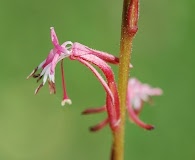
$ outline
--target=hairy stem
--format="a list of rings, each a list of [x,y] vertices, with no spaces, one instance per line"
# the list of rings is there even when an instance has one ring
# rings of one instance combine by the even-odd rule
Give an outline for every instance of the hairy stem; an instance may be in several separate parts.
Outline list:
[[[111,160],[123,160],[124,158],[124,137],[125,125],[126,105],[126,97],[128,80],[129,76],[129,72],[130,68],[129,67],[132,48],[132,41],[134,36],[137,31],[138,10],[138,0],[124,0],[123,5],[122,23],[121,28],[120,52],[119,75],[118,88],[119,93],[120,107],[120,115],[121,121],[120,126],[113,134],[114,140],[112,150]]]

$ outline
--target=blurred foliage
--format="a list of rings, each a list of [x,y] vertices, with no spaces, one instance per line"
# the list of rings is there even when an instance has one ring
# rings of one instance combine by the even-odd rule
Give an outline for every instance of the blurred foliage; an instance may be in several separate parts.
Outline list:
[[[52,1],[30,0],[0,0],[0,24],[1,60],[0,67],[2,75],[0,81],[1,86],[0,99],[0,160],[65,160],[84,160],[88,159],[99,160],[108,160],[112,138],[108,127],[97,133],[91,133],[86,129],[90,126],[103,119],[105,115],[81,116],[80,112],[87,107],[104,105],[105,95],[102,87],[93,75],[87,68],[75,61],[65,60],[65,69],[66,81],[69,95],[73,102],[71,106],[60,107],[62,93],[59,69],[56,76],[57,95],[49,95],[47,85],[42,89],[37,96],[32,95],[37,85],[33,79],[26,81],[25,77],[46,57],[51,47],[49,28],[54,26],[61,43],[67,40],[77,41],[93,48],[109,52],[115,55],[119,53],[120,24],[121,20],[122,1],[101,0],[97,1],[87,0],[83,1],[61,0]],[[143,82],[160,87],[165,91],[163,96],[154,98],[154,107],[146,106],[140,118],[156,125],[156,130],[149,132],[139,128],[127,120],[125,150],[125,159],[146,160],[156,159],[161,160],[186,159],[191,160],[195,159],[194,145],[195,141],[194,137],[195,133],[194,116],[195,107],[193,102],[195,77],[193,73],[195,55],[194,53],[195,4],[194,0],[150,1],[140,1],[140,11],[139,31],[134,41],[132,60],[134,66],[130,76],[135,76]],[[113,66],[115,72],[117,77],[117,67]]]

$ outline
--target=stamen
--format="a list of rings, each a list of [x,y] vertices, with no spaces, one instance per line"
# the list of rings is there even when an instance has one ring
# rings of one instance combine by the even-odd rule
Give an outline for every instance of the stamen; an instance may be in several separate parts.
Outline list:
[[[56,92],[55,82],[54,84],[52,81],[48,80],[49,87],[50,93],[51,94],[55,94]]]
[[[72,103],[71,99],[64,99],[65,100],[62,100],[61,104],[63,107],[66,103],[70,105],[72,104]]]
[[[38,69],[38,67],[37,67],[29,74],[31,75],[27,76],[27,80],[28,79],[35,74]]]
[[[37,80],[38,83],[42,78],[43,76],[44,75],[40,76],[40,73],[39,76]]]
[[[35,96],[37,94],[39,90],[43,87],[43,83],[41,83],[37,88],[35,91]]]
[[[40,74],[35,74],[31,76],[33,76],[33,78],[36,78],[40,76]]]
[[[72,102],[69,98],[66,91],[66,87],[64,75],[63,62],[63,58],[61,61],[61,73],[62,81],[63,95],[63,99],[61,103],[62,106],[66,105],[64,104],[66,103],[70,104],[71,106]]]

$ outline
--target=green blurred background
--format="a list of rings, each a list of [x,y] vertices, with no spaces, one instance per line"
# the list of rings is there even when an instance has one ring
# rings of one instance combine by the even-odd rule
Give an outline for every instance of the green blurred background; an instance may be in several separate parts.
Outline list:
[[[105,100],[105,94],[102,87],[93,75],[87,68],[75,61],[65,60],[65,71],[68,93],[73,102],[71,106],[60,107],[62,93],[59,66],[56,75],[57,95],[50,95],[46,86],[34,97],[34,90],[38,85],[34,79],[26,80],[26,76],[46,57],[52,46],[50,38],[49,27],[54,26],[61,43],[67,40],[77,41],[93,48],[109,52],[115,55],[119,54],[119,46],[122,0],[115,1],[109,0],[85,0],[81,1],[65,0],[46,1],[42,0],[0,0],[0,43],[1,48],[0,59],[1,78],[0,105],[0,160],[105,160],[109,159],[110,149],[112,138],[108,127],[97,133],[89,133],[88,127],[103,119],[106,115],[82,116],[81,111],[88,107],[94,107],[103,105]],[[194,103],[194,85],[195,77],[193,72],[195,56],[194,52],[195,4],[194,0],[168,0],[162,1],[150,0],[140,2],[140,11],[139,31],[135,39],[132,57],[133,69],[130,75],[138,77],[142,82],[149,83],[153,86],[159,86],[165,91],[162,97],[154,97],[154,104],[151,108],[147,104],[140,118],[156,125],[156,130],[149,132],[142,129],[126,120],[125,160],[149,160],[154,159],[161,160],[195,160],[195,135],[194,114],[195,110]],[[117,67],[113,66],[115,72],[117,77]]]

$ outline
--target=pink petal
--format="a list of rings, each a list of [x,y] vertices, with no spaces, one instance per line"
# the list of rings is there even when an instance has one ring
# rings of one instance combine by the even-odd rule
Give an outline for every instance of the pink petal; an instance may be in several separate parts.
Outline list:
[[[84,60],[80,58],[77,58],[77,60],[81,62],[81,63],[85,65],[91,70],[101,83],[109,96],[110,96],[114,104],[114,97],[109,87],[103,78],[98,72],[91,64]]]
[[[60,54],[55,54],[51,63],[50,74],[54,74],[56,65],[58,61],[59,55]]]
[[[109,119],[108,118],[98,124],[94,126],[90,127],[90,131],[95,132],[95,131],[99,131],[100,130],[104,127],[109,123]]]
[[[51,39],[53,44],[55,48],[58,46],[59,46],[59,42],[57,36],[55,32],[54,27],[50,27]]]
[[[151,96],[158,96],[163,94],[163,93],[162,89],[158,88],[152,88],[149,92],[148,94]]]
[[[43,65],[42,64],[42,68],[44,68],[50,63],[51,63],[56,53],[53,48],[48,55]]]
[[[78,56],[89,54],[90,54],[94,55],[98,57],[106,62],[114,64],[118,64],[119,62],[119,58],[112,55],[108,53],[100,51],[93,49],[90,48],[77,42],[76,41],[73,45],[74,53],[75,54]]]
[[[118,96],[117,87],[114,79],[114,75],[110,67],[102,60],[94,55],[87,54],[82,56],[76,57],[74,58],[80,59],[82,58],[84,60],[92,63],[100,68],[103,72],[106,77],[108,85],[112,92],[114,96],[114,102],[113,104],[112,98],[108,93],[107,95],[106,105],[109,119],[112,130],[114,130],[118,127],[120,120],[119,100]]]
[[[128,83],[127,98],[127,107],[129,115],[129,116],[132,120],[135,123],[139,126],[148,130],[150,130],[154,128],[152,125],[144,123],[144,122],[140,120],[138,116],[143,107],[143,102],[145,101],[149,101],[150,96],[158,95],[162,94],[162,90],[159,88],[153,88],[149,86],[151,85],[146,84],[142,84],[140,81],[135,78],[131,78]]]
[[[128,100],[127,103],[127,107],[129,116],[133,122],[142,128],[149,130],[155,129],[153,128],[155,127],[149,124],[147,124],[140,120],[138,116],[135,112],[133,108],[132,107],[130,100]]]
[[[106,111],[106,107],[104,104],[104,106],[96,108],[90,108],[83,111],[82,114],[86,114],[84,115],[89,114],[100,113]]]
[[[50,30],[52,44],[53,44],[55,49],[56,49],[58,54],[61,54],[59,53],[64,52],[64,48],[60,45],[56,34],[54,28],[55,27],[50,27],[51,32]]]

